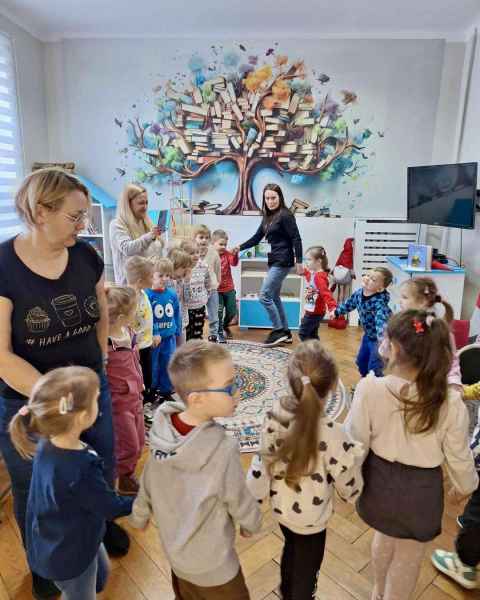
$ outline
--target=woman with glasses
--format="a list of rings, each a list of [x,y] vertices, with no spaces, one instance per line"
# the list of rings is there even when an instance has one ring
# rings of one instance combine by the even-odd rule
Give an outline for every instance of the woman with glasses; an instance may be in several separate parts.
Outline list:
[[[148,203],[147,190],[138,184],[127,184],[124,189],[118,205],[116,218],[110,223],[110,238],[115,280],[118,285],[126,285],[127,281],[125,269],[125,264],[130,256],[149,256],[154,255],[161,256],[163,243],[160,237],[162,233],[159,227],[155,226],[147,215]]]
[[[25,519],[33,463],[22,458],[11,443],[8,428],[12,417],[23,408],[34,385],[42,374],[55,368],[70,365],[90,367],[96,371],[100,379],[99,414],[95,423],[82,437],[103,459],[105,480],[114,487],[114,456],[111,400],[104,369],[107,352],[107,312],[104,285],[104,261],[89,244],[77,238],[84,227],[91,203],[88,190],[76,177],[61,170],[49,168],[37,171],[26,177],[15,198],[16,210],[26,226],[24,232],[0,244],[0,449],[11,477],[15,516],[25,545],[32,532],[25,532]],[[110,522],[104,542],[112,553],[127,553],[129,541],[126,533],[118,526]],[[38,599],[57,597],[60,593],[52,583],[33,573],[33,596]]]

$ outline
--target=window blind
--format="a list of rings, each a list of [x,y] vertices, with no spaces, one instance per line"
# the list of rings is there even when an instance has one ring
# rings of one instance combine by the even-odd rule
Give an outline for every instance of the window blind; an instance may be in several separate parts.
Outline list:
[[[22,152],[16,88],[16,75],[12,43],[8,36],[0,33],[0,242],[18,233],[22,229],[22,225],[15,211],[14,204],[14,195],[23,174]]]

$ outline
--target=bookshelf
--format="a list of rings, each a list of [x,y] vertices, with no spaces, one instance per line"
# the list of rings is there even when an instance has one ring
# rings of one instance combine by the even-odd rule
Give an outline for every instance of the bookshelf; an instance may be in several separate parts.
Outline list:
[[[268,271],[267,258],[245,258],[240,260],[240,290],[239,313],[239,328],[271,328],[271,324],[266,311],[260,302],[259,297],[260,290]],[[292,271],[283,282],[281,290],[281,297],[290,329],[297,330],[300,325],[303,302],[303,278]]]
[[[102,204],[93,202],[91,208],[88,221],[87,221],[85,229],[78,236],[92,245],[105,262],[106,257],[105,254],[105,219],[103,206]]]

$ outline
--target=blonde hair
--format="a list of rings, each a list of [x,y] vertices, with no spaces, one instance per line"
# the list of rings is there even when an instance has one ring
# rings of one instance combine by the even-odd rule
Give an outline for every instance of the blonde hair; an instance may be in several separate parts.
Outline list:
[[[337,383],[338,379],[338,369],[333,357],[326,351],[318,340],[309,340],[296,347],[289,360],[287,374],[293,397],[285,398],[281,403],[282,407],[293,415],[293,422],[278,448],[269,456],[271,470],[277,462],[288,463],[285,479],[287,485],[293,489],[301,478],[310,474],[315,465],[318,453],[318,431],[319,419],[324,415],[324,404],[327,396]],[[272,417],[282,423],[273,413]],[[289,423],[283,423],[287,428]]]
[[[81,183],[79,179],[70,173],[58,168],[45,168],[36,171],[28,175],[23,181],[15,197],[15,204],[16,210],[20,218],[31,228],[35,226],[36,222],[38,207],[42,206],[54,212],[60,210],[65,200],[66,195],[75,191],[81,191],[85,196],[90,207],[91,201],[89,192],[86,186]]]
[[[329,271],[327,254],[323,246],[313,246],[308,248],[304,255],[310,255],[313,260],[320,260],[322,269],[323,271],[327,272]]]
[[[418,303],[422,305],[422,309],[430,310],[435,308],[435,304],[442,304],[444,308],[444,318],[448,325],[451,323],[454,317],[454,313],[451,304],[444,300],[440,294],[434,280],[428,277],[416,277],[405,281],[402,285],[408,288]]]
[[[173,386],[182,399],[186,402],[191,391],[208,385],[208,375],[207,371],[209,366],[214,366],[221,361],[231,360],[231,353],[222,345],[216,344],[202,340],[192,340],[181,345],[174,354],[168,366],[168,371]]]
[[[154,226],[147,214],[142,220],[136,219],[131,208],[131,203],[134,198],[142,193],[146,193],[146,189],[142,186],[138,184],[128,183],[123,190],[117,208],[117,218],[120,223],[127,228],[132,239],[136,239],[151,231]]]
[[[195,225],[192,229],[192,237],[194,240],[197,235],[204,235],[208,237],[209,238],[211,237],[211,233],[209,228],[206,225],[202,224],[197,224],[199,225]]]
[[[99,389],[100,383],[97,374],[92,370],[85,367],[72,366],[55,369],[42,376],[34,385],[23,415],[23,409],[14,416],[9,425],[9,431],[12,442],[22,458],[31,459],[35,453],[36,447],[35,436],[48,438],[66,433],[72,428],[75,416],[82,411],[89,411],[96,399],[95,394]]]
[[[191,255],[184,251],[179,248],[171,248],[168,253],[168,258],[172,263],[173,271],[180,269],[189,269],[194,266],[194,262]]]
[[[138,256],[132,256],[125,262],[125,269],[127,282],[131,285],[144,280],[153,275],[153,265],[152,261],[144,257]]]
[[[126,286],[118,286],[112,285],[110,286],[106,286],[105,290],[107,299],[108,314],[109,320],[109,324],[114,324],[120,315],[129,315],[133,310],[137,302],[137,295],[134,289]]]
[[[171,276],[173,275],[173,266],[172,261],[168,258],[157,258],[153,260],[153,273],[159,273]]]
[[[212,240],[213,242],[217,241],[222,240],[228,241],[229,237],[227,233],[223,230],[219,229],[212,232]]]
[[[178,248],[186,252],[190,255],[191,255],[195,254],[198,250],[198,246],[197,245],[193,240],[189,239],[184,239],[179,243]]]

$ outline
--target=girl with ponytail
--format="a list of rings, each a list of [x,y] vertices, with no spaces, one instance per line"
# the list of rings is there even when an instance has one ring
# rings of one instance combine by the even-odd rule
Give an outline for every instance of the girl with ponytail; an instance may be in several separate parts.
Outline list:
[[[445,320],[425,311],[405,310],[391,317],[387,327],[389,361],[387,377],[376,377],[372,374],[361,380],[356,388],[351,410],[345,422],[346,429],[354,439],[362,443],[369,453],[363,466],[364,490],[357,504],[357,512],[367,524],[376,530],[372,546],[372,561],[375,583],[372,600],[409,600],[413,595],[426,544],[440,534],[444,500],[442,463],[452,483],[451,497],[454,501],[471,494],[478,484],[472,453],[468,445],[468,413],[460,393],[447,385],[452,356],[449,330]]]
[[[108,578],[109,566],[106,550],[102,543],[107,521],[130,513],[133,499],[118,497],[105,480],[101,459],[91,447],[81,441],[80,436],[97,421],[100,381],[96,373],[88,368],[75,366],[55,369],[40,377],[33,387],[28,403],[22,406],[10,422],[9,429],[12,442],[20,455],[26,460],[33,459],[33,469],[26,516],[25,533],[28,562],[33,571],[44,579],[54,581],[64,600],[95,600],[97,591],[102,591]]]
[[[292,393],[274,406],[272,412],[267,413],[263,427],[260,453],[254,456],[247,478],[247,483],[253,495],[260,501],[269,496],[274,515],[279,521],[285,540],[281,563],[281,590],[283,598],[302,600],[315,596],[316,580],[324,554],[327,524],[333,510],[334,489],[346,500],[355,501],[363,488],[358,456],[363,456],[361,445],[353,442],[340,425],[329,420],[323,412],[327,395],[336,387],[338,376],[337,365],[318,340],[309,340],[298,346],[292,354],[288,366],[288,379]]]

